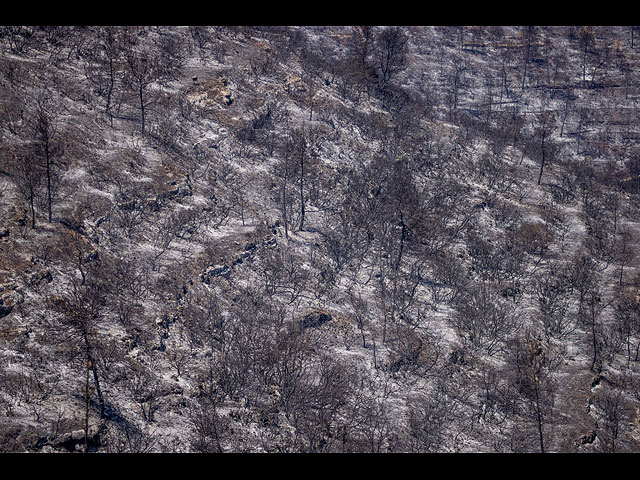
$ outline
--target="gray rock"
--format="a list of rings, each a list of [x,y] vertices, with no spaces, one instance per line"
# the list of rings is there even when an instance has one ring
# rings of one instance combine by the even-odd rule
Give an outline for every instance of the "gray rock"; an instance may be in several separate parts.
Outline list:
[[[301,321],[299,325],[303,328],[316,328],[331,320],[332,316],[325,312],[315,312],[307,314]]]
[[[12,311],[13,307],[11,306],[0,305],[0,318],[2,318],[8,315]]]
[[[231,274],[229,267],[225,264],[220,266],[215,266],[206,272],[206,275],[212,277],[216,277],[221,276],[225,278],[229,278]]]

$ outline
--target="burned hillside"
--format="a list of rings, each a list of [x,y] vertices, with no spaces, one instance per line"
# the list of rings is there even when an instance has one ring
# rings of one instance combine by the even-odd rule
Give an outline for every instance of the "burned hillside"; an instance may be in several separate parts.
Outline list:
[[[0,452],[640,452],[640,110],[640,40],[637,26],[233,27],[171,26],[0,26]]]

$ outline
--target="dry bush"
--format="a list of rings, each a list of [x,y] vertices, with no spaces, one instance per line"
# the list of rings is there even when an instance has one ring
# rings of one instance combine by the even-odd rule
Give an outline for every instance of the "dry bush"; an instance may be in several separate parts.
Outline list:
[[[548,249],[554,238],[553,232],[544,224],[540,222],[524,222],[514,233],[514,241],[523,248],[527,253],[541,255]]]

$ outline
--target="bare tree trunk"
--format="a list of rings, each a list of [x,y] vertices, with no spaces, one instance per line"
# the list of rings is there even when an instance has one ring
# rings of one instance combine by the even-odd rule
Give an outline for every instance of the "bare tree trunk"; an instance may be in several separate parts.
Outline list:
[[[46,162],[47,189],[47,202],[48,222],[51,223],[52,219],[52,204],[51,181],[51,162],[49,149],[48,142],[45,148]]]
[[[34,197],[34,193],[32,189],[31,188],[29,198],[29,202],[31,214],[31,228],[34,229],[36,224],[35,219],[35,212]]]
[[[85,432],[84,439],[85,453],[88,453],[88,441],[89,419],[89,406],[90,402],[89,397],[89,383],[91,364],[88,354],[87,355],[86,375],[85,384]]]
[[[51,189],[52,166],[51,151],[51,135],[50,124],[45,114],[41,112],[38,122],[38,132],[43,149],[45,164],[45,170],[47,185],[47,203],[48,221],[50,224],[52,218],[51,211],[52,198]]]
[[[537,424],[539,436],[540,449],[541,453],[545,453],[544,441],[543,430],[543,418],[541,409],[539,401],[539,394],[538,387],[536,387],[536,408]]]
[[[406,225],[404,221],[402,212],[400,212],[401,233],[399,249],[398,255],[395,266],[396,273],[400,266],[402,258],[404,251],[404,245],[406,237]]]
[[[100,408],[100,418],[103,419],[105,414],[105,404],[101,389],[96,366],[95,361],[94,363],[90,358],[90,362],[92,366],[91,369],[93,372],[94,383],[98,397]]]
[[[282,204],[282,214],[285,232],[285,236],[288,240],[288,229],[287,206],[287,174],[286,170],[287,168],[285,164],[285,177],[283,181],[282,188],[282,194],[281,192],[282,200],[281,198]]]
[[[373,350],[374,368],[378,368],[377,364],[377,360],[376,345],[375,338],[372,339]]]
[[[139,94],[141,113],[141,128],[142,134],[144,137],[145,131],[145,109],[142,83],[139,88]]]
[[[542,156],[541,161],[539,175],[537,184],[538,182],[539,186],[541,184],[541,180],[545,163],[545,156],[544,147],[544,143],[543,141]]]
[[[598,347],[597,343],[596,324],[595,319],[596,318],[592,317],[591,325],[592,329],[592,344],[593,352],[592,361],[590,367],[590,371],[594,372],[594,368],[596,364],[598,356]]]
[[[568,102],[565,102],[565,106],[563,114],[563,119],[561,125],[560,133],[560,137],[564,136],[563,135],[564,128],[565,126],[568,113]]]
[[[113,127],[113,116],[111,112],[111,99],[114,87],[115,82],[114,78],[114,74],[113,59],[109,58],[109,68],[110,82],[107,94],[106,108],[105,111],[109,115],[110,123],[111,127]]]
[[[527,46],[526,53],[524,61],[523,73],[522,78],[521,89],[524,90],[525,86],[526,79],[527,73],[527,69],[529,61],[530,49],[530,41],[528,41]]]
[[[300,158],[300,192],[301,216],[299,230],[303,231],[304,227],[305,215],[305,209],[304,186],[304,151]]]

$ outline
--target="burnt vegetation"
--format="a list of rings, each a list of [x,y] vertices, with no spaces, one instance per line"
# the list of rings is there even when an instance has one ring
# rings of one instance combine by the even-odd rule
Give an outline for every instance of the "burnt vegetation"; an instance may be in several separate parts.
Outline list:
[[[492,27],[335,27],[0,26],[0,452],[640,452],[640,141],[640,43],[636,26]]]

